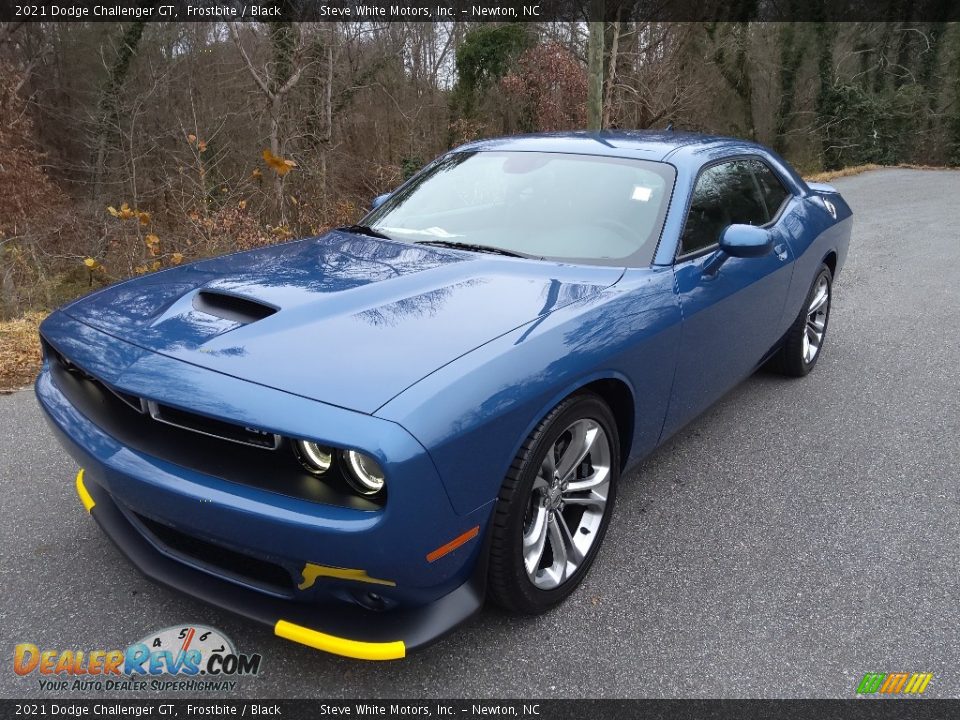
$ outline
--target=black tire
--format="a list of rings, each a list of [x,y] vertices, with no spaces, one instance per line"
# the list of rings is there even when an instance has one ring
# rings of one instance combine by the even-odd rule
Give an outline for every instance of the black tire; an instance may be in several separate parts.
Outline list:
[[[564,400],[543,419],[523,444],[503,483],[492,521],[488,577],[489,592],[492,599],[507,610],[520,614],[539,614],[547,611],[565,600],[579,585],[593,563],[604,538],[613,511],[620,468],[620,449],[616,422],[607,404],[594,393],[580,393]],[[548,451],[553,451],[554,446],[572,424],[581,419],[592,420],[603,429],[609,449],[609,484],[606,488],[606,505],[590,546],[576,570],[555,589],[546,590],[536,586],[528,574],[523,559],[523,535],[535,482]]]
[[[812,371],[821,355],[829,324],[830,309],[832,304],[833,277],[830,268],[824,264],[820,268],[813,282],[798,316],[785,336],[784,343],[774,359],[773,367],[782,374],[793,377],[803,377]],[[821,341],[818,349],[809,362],[805,356],[804,338],[807,333],[808,312],[822,279],[826,279],[827,296]]]

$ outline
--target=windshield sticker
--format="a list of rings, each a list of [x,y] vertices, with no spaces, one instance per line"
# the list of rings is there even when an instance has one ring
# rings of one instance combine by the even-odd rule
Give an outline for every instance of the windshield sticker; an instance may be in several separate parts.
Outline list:
[[[452,234],[442,228],[435,226],[424,229],[417,229],[394,227],[378,226],[378,230],[384,231],[390,233],[397,233],[413,235],[424,235],[441,238],[453,238],[460,237],[462,235]]]

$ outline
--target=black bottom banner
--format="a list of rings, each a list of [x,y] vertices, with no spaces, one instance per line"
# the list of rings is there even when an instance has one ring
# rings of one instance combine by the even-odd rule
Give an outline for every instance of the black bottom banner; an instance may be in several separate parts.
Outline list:
[[[183,700],[150,699],[146,700],[80,700],[34,701],[0,700],[0,718],[221,718],[232,717],[307,720],[329,717],[365,717],[389,719],[430,718],[518,718],[538,720],[594,719],[691,718],[740,720],[744,718],[848,718],[879,719],[960,717],[960,700],[886,699],[882,700],[505,700]]]

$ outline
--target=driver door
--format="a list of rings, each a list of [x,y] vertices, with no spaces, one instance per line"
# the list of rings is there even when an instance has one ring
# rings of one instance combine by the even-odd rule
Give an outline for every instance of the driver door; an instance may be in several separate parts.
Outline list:
[[[705,409],[751,372],[783,333],[780,324],[792,271],[793,257],[782,221],[795,200],[775,175],[760,159],[735,159],[709,166],[700,173],[694,188],[675,264],[675,288],[683,313],[681,342],[671,400],[663,433],[665,438]],[[728,257],[715,273],[710,271],[709,261],[717,259],[719,235],[731,224],[747,224],[766,227],[773,234],[774,251],[758,258]],[[779,188],[769,186],[771,176]]]

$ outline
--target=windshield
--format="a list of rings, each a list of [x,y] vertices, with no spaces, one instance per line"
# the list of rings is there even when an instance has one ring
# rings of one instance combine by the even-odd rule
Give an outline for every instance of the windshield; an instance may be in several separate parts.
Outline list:
[[[607,265],[647,266],[655,252],[675,177],[674,168],[664,163],[597,156],[536,152],[465,152],[449,154],[427,167],[364,219],[363,223],[399,241],[481,246],[538,258]]]

